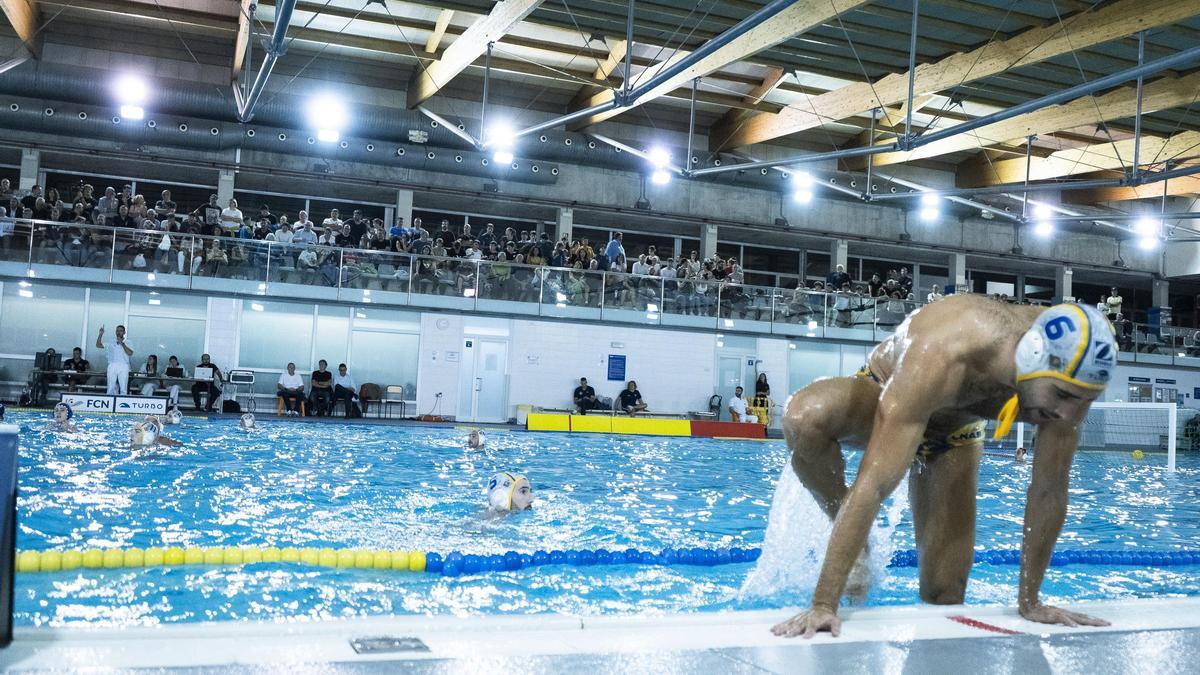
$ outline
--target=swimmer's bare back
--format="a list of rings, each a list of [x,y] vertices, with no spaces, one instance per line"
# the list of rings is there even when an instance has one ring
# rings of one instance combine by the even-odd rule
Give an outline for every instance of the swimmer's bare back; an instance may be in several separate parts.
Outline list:
[[[870,354],[868,365],[876,379],[844,378],[816,382],[791,397],[784,426],[798,476],[835,521],[810,610],[774,627],[776,635],[809,637],[818,631],[840,632],[837,606],[883,500],[896,488],[913,462],[915,450],[928,433],[948,432],[970,421],[994,418],[1016,390],[1015,347],[1044,308],[1011,305],[977,295],[956,295],[926,306],[913,314]],[[1090,617],[1040,605],[1038,598],[1042,578],[1065,515],[1068,471],[1078,442],[1076,427],[1096,393],[1059,383],[1078,404],[1071,405],[1067,419],[1017,419],[1039,423],[1038,447],[1026,513],[1019,598],[1022,615],[1032,620],[1072,625],[1100,622]],[[822,470],[805,469],[804,442],[813,442],[809,428],[823,429],[826,456],[833,449],[832,467],[840,474],[843,467],[837,443],[856,436],[866,436],[866,446],[854,486],[821,485]],[[973,505],[975,480],[936,488],[946,492],[969,490]],[[943,539],[955,539],[956,533],[941,533]],[[968,532],[973,541],[974,525],[972,516]]]

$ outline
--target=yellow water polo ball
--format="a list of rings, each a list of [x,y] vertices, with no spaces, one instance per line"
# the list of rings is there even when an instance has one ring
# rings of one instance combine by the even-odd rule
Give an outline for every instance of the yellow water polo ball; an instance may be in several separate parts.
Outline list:
[[[1131,453],[1132,457],[1136,459],[1140,459],[1144,458],[1145,454],[1141,449],[1136,449]]]

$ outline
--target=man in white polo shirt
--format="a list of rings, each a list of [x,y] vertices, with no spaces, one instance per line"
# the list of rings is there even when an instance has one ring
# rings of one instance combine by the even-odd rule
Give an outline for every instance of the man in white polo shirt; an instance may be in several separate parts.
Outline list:
[[[106,346],[102,341],[105,330],[104,326],[100,327],[96,342],[96,347],[105,350],[107,361],[107,387],[106,394],[111,395],[129,395],[128,382],[130,370],[130,357],[135,352],[124,342],[126,328],[122,325],[118,325],[115,330],[115,341]]]
[[[331,410],[336,407],[337,402],[341,400],[345,401],[346,417],[351,417],[351,410],[357,397],[358,390],[358,386],[352,375],[349,374],[346,364],[343,363],[338,365],[338,371],[334,378],[333,402],[331,405]]]
[[[728,408],[733,422],[752,423],[758,423],[758,416],[747,414],[747,403],[743,396],[743,388],[739,386],[735,388],[735,396],[730,400]]]
[[[288,362],[286,373],[281,373],[277,385],[277,396],[283,400],[288,416],[297,416],[299,412],[300,401],[304,399],[304,384],[300,375],[296,373],[296,365],[292,362]]]

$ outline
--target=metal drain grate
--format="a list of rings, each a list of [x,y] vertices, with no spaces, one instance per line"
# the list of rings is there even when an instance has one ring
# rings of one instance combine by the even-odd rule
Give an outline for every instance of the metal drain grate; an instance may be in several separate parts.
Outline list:
[[[351,639],[350,644],[357,654],[370,654],[416,652],[430,652],[430,648],[419,638],[410,637],[374,636]]]

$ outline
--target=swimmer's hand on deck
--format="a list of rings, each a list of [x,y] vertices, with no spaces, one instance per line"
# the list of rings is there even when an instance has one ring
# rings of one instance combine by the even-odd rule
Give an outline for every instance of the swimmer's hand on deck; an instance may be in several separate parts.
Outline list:
[[[1052,606],[1039,604],[1031,607],[1023,606],[1019,608],[1020,615],[1027,620],[1040,623],[1065,625],[1069,627],[1086,626],[1108,626],[1112,624],[1106,620]]]
[[[780,623],[772,628],[772,633],[777,636],[786,637],[792,637],[801,636],[806,639],[813,637],[816,633],[823,631],[829,631],[833,637],[838,637],[840,633],[840,620],[837,615],[836,610],[823,607],[813,607],[790,619]]]

